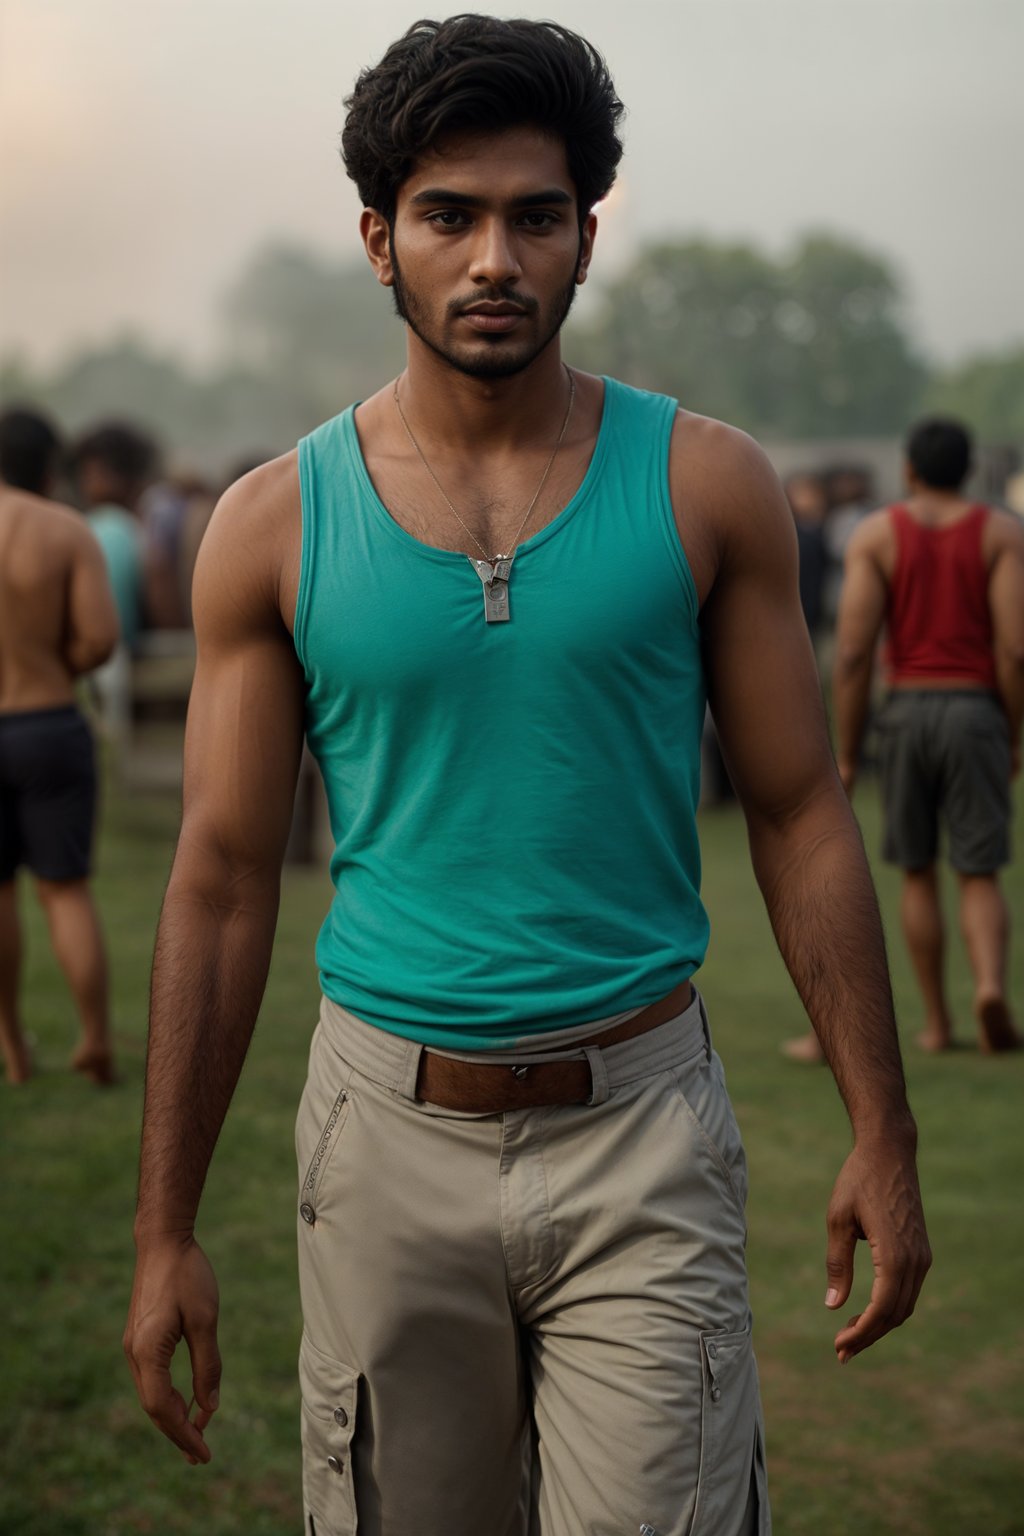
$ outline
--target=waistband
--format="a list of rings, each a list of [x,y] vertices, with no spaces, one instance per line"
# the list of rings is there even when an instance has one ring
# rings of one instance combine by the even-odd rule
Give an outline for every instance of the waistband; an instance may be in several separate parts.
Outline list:
[[[603,1102],[611,1089],[680,1065],[701,1053],[710,1054],[711,1042],[706,1010],[700,993],[694,988],[692,1001],[681,1014],[631,1039],[604,1047],[584,1047],[530,1051],[497,1051],[485,1054],[444,1052],[444,1056],[470,1062],[524,1066],[562,1061],[585,1061],[590,1064],[593,1080],[592,1104]],[[382,1030],[358,1018],[326,997],[321,998],[320,1028],[329,1046],[360,1074],[414,1101],[422,1054],[430,1048]]]
[[[890,680],[887,695],[887,702],[902,699],[924,700],[928,699],[942,701],[952,697],[988,700],[997,703],[1001,702],[999,694],[986,683],[975,686],[965,683],[937,684],[933,686],[916,686],[912,683],[900,683]]]
[[[81,719],[81,712],[75,703],[43,707],[30,710],[10,711],[0,711],[0,729],[7,727],[15,729],[21,726],[29,726],[42,723],[59,723],[63,720]]]

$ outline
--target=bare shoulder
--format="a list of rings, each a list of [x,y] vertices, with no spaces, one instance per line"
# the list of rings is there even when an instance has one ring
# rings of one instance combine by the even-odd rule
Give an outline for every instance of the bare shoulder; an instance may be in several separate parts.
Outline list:
[[[232,610],[248,619],[282,617],[290,629],[301,553],[301,500],[296,449],[245,474],[225,491],[216,505],[200,547],[196,564],[193,603],[197,626]]]
[[[751,511],[772,517],[785,502],[779,479],[764,449],[749,434],[726,423],[682,410],[678,412],[672,438],[670,472],[673,492],[695,513],[711,518],[716,524],[727,525],[732,519],[743,525]]]
[[[993,507],[986,522],[985,531],[985,538],[991,557],[995,557],[1007,550],[1019,554],[1024,553],[1024,518],[1014,512]]]
[[[795,559],[794,524],[779,478],[764,449],[748,433],[720,421],[680,409],[674,426],[670,454],[669,478],[676,521],[701,599],[707,595],[724,564],[757,554],[759,559],[771,559],[773,552],[782,560]]]
[[[864,517],[854,530],[847,545],[847,558],[853,557],[884,558],[892,548],[894,540],[894,531],[891,509],[886,507],[875,510]]]
[[[4,488],[0,496],[0,517],[19,524],[19,538],[34,538],[53,549],[71,555],[92,550],[98,546],[83,514],[71,506],[24,491]]]

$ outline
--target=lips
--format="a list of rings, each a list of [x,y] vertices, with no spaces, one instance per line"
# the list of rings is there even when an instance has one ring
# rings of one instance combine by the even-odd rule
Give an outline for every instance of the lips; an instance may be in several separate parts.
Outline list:
[[[525,309],[508,304],[480,304],[462,312],[462,317],[475,329],[486,332],[502,332],[512,329],[525,315]]]
[[[521,306],[506,302],[492,302],[482,301],[466,308],[462,313],[469,314],[488,314],[492,315],[521,314],[525,313],[525,309]]]

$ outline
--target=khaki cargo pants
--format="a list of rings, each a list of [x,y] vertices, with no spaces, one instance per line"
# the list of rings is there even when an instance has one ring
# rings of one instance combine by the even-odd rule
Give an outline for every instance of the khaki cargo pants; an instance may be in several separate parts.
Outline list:
[[[600,1051],[590,1050],[594,1086],[591,1103],[478,1115],[443,1110],[414,1098],[419,1046],[374,1029],[325,1000],[298,1117],[300,1283],[305,1326],[300,1355],[305,1536],[728,1536],[765,1536],[770,1531],[757,1374],[752,1350],[744,1257],[746,1172],[743,1150],[699,997],[683,1015],[647,1033]]]

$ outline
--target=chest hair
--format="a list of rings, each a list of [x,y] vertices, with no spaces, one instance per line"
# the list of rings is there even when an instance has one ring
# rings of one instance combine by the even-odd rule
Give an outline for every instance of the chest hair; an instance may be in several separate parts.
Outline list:
[[[460,551],[475,557],[481,553],[428,477],[414,467],[402,473],[389,469],[378,476],[378,492],[392,517],[414,538],[436,547]],[[544,467],[542,461],[534,476],[532,465],[530,477],[518,476],[516,486],[488,488],[485,484],[444,486],[458,512],[488,553],[509,552]],[[585,473],[590,452],[567,457],[561,465],[555,465],[520,537],[523,543],[554,519],[573,497]]]

